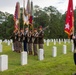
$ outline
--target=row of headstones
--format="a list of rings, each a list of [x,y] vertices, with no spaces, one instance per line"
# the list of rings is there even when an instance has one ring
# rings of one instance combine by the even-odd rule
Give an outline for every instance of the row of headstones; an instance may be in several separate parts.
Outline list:
[[[51,41],[52,42],[53,42],[55,46],[58,41],[60,45],[62,41],[65,45],[68,41],[68,43],[73,43],[73,40],[68,39],[64,39],[64,42],[62,38],[62,40],[58,39],[60,40],[56,39],[54,39],[48,40],[50,39],[45,40],[44,38],[44,41],[48,47]]]
[[[60,45],[62,43],[60,42],[64,42],[65,45],[67,41],[68,43],[73,42],[73,40],[67,39],[49,39],[45,40],[44,38],[44,42],[48,45],[46,46],[49,46],[49,43],[52,42],[53,42],[55,46],[58,41]],[[8,44],[8,46],[13,42],[11,38],[10,40],[5,39],[3,42]],[[0,45],[2,42],[2,40],[0,40]]]
[[[1,55],[0,58],[0,71],[3,71],[8,69],[8,55]],[[21,52],[21,65],[26,65],[27,63],[27,52]],[[44,60],[44,50],[43,49],[39,49],[38,52],[38,59],[40,60]],[[57,55],[57,47],[55,46],[53,46],[52,51],[52,57],[56,57]],[[67,54],[67,46],[65,45],[63,45],[63,54]],[[72,45],[72,53],[74,50],[74,45]]]
[[[3,71],[8,69],[8,55],[1,55],[0,58],[0,71]],[[21,65],[23,65],[27,64],[27,52],[22,52],[21,55]],[[44,58],[44,50],[42,49],[41,48],[38,52],[38,58],[39,60],[43,60]],[[54,46],[52,52],[52,56],[55,57],[57,56],[57,47]],[[63,54],[66,54],[67,53],[66,49],[66,45],[63,45]],[[72,53],[74,50],[74,45],[72,43]],[[2,45],[0,43],[0,49],[2,49]],[[3,51],[1,50],[0,50],[1,53]],[[0,42],[2,42],[1,40]],[[7,42],[6,41],[6,43],[7,43]],[[12,42],[11,41],[11,43],[12,43]]]
[[[9,44],[8,45],[8,46],[14,41],[12,39],[8,40],[6,38],[3,42],[0,38],[0,44],[2,44],[2,42]]]
[[[47,43],[54,42],[54,44],[57,42],[59,42],[60,45],[62,41],[63,42],[64,42],[65,45],[67,41],[69,43],[72,42],[73,42],[73,40],[67,39],[46,39],[48,40],[44,39],[44,42]],[[8,40],[6,38],[3,42],[8,43],[9,46],[10,44],[11,43],[14,41],[12,39]],[[2,40],[0,40],[0,45],[2,43]]]
[[[0,52],[2,52],[3,46],[2,47],[2,42],[4,42],[8,44],[8,47],[12,42],[12,40],[7,40],[5,39],[4,41],[0,40]],[[13,49],[13,43],[12,45],[12,51]]]
[[[44,39],[44,42],[48,42],[46,41],[51,42],[55,42],[53,41],[60,42],[64,42],[67,43],[65,42],[71,43],[69,42],[73,40],[67,39],[46,39],[48,40]]]
[[[58,56],[57,55],[57,47],[55,46],[53,46],[52,55],[54,57]],[[62,53],[65,54],[67,54],[67,46],[65,45],[63,45],[63,49]],[[72,52],[74,52],[74,44],[72,44],[71,49]]]
[[[8,55],[0,55],[0,71],[4,71],[8,69]],[[27,52],[23,52],[25,51],[21,52],[21,65],[26,65],[28,60],[27,57],[28,57]],[[44,50],[43,49],[39,49],[38,54],[38,58],[39,60],[43,60],[44,58]]]
[[[8,40],[6,38],[3,42],[8,44],[8,46],[14,41],[12,39]]]

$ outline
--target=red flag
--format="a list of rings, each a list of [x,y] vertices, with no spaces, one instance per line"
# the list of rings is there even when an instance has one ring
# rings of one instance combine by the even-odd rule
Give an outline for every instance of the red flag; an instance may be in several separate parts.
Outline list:
[[[73,0],[69,0],[68,8],[66,16],[66,21],[64,30],[69,36],[73,30],[74,24],[74,17],[73,4]]]
[[[15,25],[14,24],[15,29],[19,30],[17,29],[19,29],[18,22],[19,24],[20,12],[20,5],[18,1],[16,4],[16,6],[14,15],[14,19]]]

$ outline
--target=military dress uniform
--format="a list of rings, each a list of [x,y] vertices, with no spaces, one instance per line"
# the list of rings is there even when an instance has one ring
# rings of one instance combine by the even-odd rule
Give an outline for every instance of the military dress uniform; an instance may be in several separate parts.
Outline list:
[[[38,39],[39,49],[43,49],[44,39],[43,40],[44,36],[44,33],[41,29],[39,32]]]
[[[13,33],[11,37],[13,40],[14,51],[16,51],[17,53],[18,47],[18,32],[17,31]]]
[[[33,44],[34,56],[37,55],[37,51],[38,39],[38,32],[35,32],[33,38]]]
[[[22,44],[23,38],[23,34],[20,32],[18,35],[18,52],[20,53],[22,50]]]
[[[74,62],[76,66],[76,36],[74,40],[73,38],[74,46]]]
[[[33,44],[32,39],[33,38],[32,33],[30,34],[29,32],[28,37],[28,51],[29,55],[32,55],[32,42]]]
[[[74,56],[74,62],[76,66],[76,35],[74,39],[73,37],[73,33],[70,37],[70,39],[73,39],[74,47],[74,53],[73,58]]]

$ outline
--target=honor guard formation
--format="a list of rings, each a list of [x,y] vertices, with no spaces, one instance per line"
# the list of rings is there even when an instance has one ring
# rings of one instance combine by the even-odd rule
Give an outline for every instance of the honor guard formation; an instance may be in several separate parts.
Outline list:
[[[14,52],[18,52],[19,53],[23,51],[29,52],[27,53],[30,55],[34,54],[34,56],[37,55],[38,51],[37,53],[38,49],[43,49],[44,39],[44,32],[42,27],[41,25],[38,29],[38,31],[35,27],[34,30],[29,30],[27,26],[23,31],[23,29],[19,30],[14,30],[13,35],[12,33],[11,39],[13,39],[13,42]]]

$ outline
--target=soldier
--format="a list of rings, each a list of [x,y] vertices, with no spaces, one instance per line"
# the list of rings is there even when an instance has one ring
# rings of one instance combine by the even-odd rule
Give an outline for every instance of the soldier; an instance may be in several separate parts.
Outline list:
[[[13,40],[14,51],[18,52],[17,51],[17,50],[18,46],[17,48],[18,42],[17,44],[18,40],[17,41],[18,37],[18,30],[14,30],[14,31],[11,37]]]
[[[18,52],[20,53],[22,51],[22,47],[23,35],[22,30],[18,31]]]
[[[34,56],[38,55],[37,54],[37,50],[38,40],[38,33],[36,28],[34,29],[33,40],[33,44]]]
[[[28,46],[27,48],[28,44],[28,35],[27,37],[28,33],[28,28],[29,27],[25,28],[23,38],[24,47],[24,51],[28,51],[27,50]]]
[[[72,33],[71,35],[72,40],[73,38],[74,46],[74,62],[76,66],[76,34],[75,37]]]
[[[43,39],[44,37],[44,33],[42,29],[42,26],[39,27],[38,39],[39,49],[43,49],[44,40]]]
[[[33,35],[32,37],[32,31],[30,30],[28,34],[28,51],[29,55],[32,55],[32,39]]]

